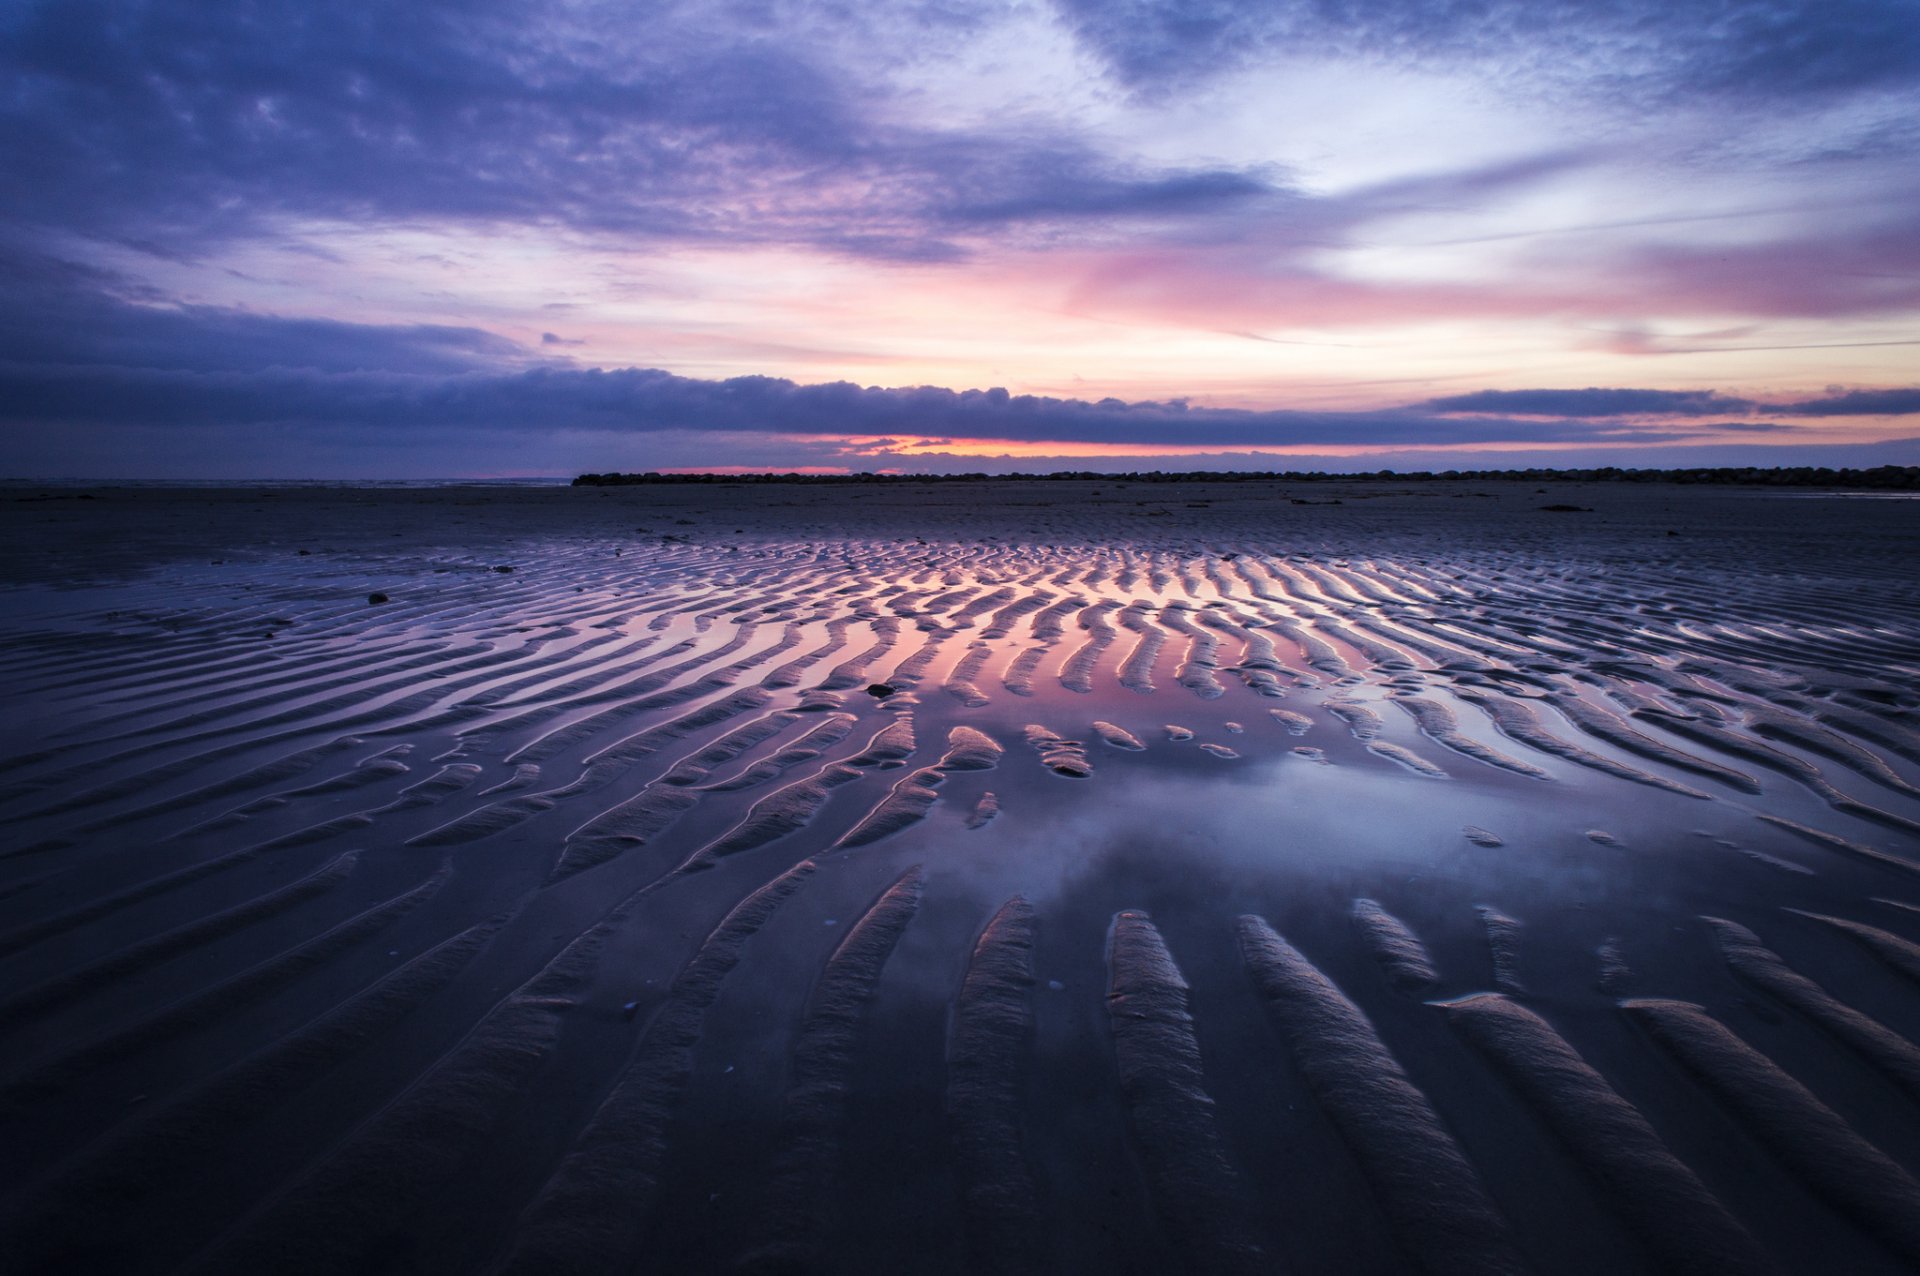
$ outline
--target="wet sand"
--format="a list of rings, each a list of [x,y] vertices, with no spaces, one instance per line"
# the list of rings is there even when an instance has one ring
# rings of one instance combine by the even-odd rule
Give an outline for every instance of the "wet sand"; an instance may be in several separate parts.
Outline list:
[[[1000,482],[917,486],[0,488],[0,819],[0,1247],[8,1272],[87,1272],[1907,1272],[1920,1256],[1920,502],[1737,489],[1507,483],[1140,484]]]

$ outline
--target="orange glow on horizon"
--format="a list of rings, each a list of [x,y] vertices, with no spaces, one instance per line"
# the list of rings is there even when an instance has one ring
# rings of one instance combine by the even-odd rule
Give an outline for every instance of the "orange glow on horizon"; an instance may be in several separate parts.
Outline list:
[[[851,472],[849,468],[844,466],[805,465],[788,467],[773,465],[757,466],[745,465],[713,465],[709,466],[682,466],[660,467],[650,472],[666,475],[684,475],[697,474],[730,475],[793,474],[804,476],[836,476]]]

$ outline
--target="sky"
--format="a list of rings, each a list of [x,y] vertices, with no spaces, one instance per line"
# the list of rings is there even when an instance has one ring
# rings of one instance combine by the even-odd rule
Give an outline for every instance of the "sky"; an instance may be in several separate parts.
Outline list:
[[[553,0],[0,0],[0,478],[502,478],[616,470],[938,471],[1920,464],[1920,0],[910,0],[609,3]]]

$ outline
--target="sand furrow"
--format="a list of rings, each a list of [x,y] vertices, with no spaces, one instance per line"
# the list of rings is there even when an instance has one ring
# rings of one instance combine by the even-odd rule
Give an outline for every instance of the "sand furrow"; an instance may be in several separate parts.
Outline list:
[[[799,685],[805,672],[845,646],[845,631],[850,622],[843,618],[828,621],[826,626],[830,640],[824,645],[777,667],[762,678],[760,686],[776,690]]]
[[[1854,940],[1886,965],[1916,984],[1920,984],[1920,945],[1879,928],[1851,920],[1798,910],[1789,910],[1831,926]]]
[[[892,652],[896,645],[900,628],[897,620],[890,617],[875,617],[870,624],[877,636],[874,644],[859,654],[835,667],[819,685],[822,690],[843,690],[860,686],[868,681],[868,672],[874,664]]]
[[[1904,727],[1900,722],[1876,719],[1865,714],[1828,704],[1812,708],[1815,719],[1876,745],[1910,761],[1920,762],[1920,736],[1909,714]],[[1874,712],[1888,713],[1888,706],[1867,702]]]
[[[896,833],[921,821],[939,799],[937,788],[946,780],[946,773],[938,767],[923,767],[912,772],[896,782],[889,792],[846,833],[833,843],[832,849],[850,849],[869,844]]]
[[[1115,600],[1104,600],[1082,608],[1075,623],[1089,634],[1087,641],[1072,652],[1061,665],[1058,676],[1062,686],[1071,691],[1083,694],[1091,693],[1093,673],[1105,650],[1117,640],[1118,632],[1107,618],[1111,614],[1121,610],[1123,605]]]
[[[1352,669],[1333,647],[1297,621],[1283,618],[1274,618],[1273,625],[1297,644],[1306,665],[1336,680],[1352,676]]]
[[[847,737],[859,719],[848,713],[829,713],[803,735],[768,758],[755,762],[730,779],[713,783],[707,786],[709,792],[731,792],[753,787],[766,782],[800,763],[814,759]]]
[[[1207,1091],[1187,998],[1188,986],[1149,917],[1125,910],[1115,916],[1109,939],[1107,1004],[1119,1085],[1133,1141],[1140,1154],[1154,1205],[1169,1235],[1197,1272],[1272,1272],[1281,1264],[1265,1249],[1246,1185],[1230,1161],[1216,1123],[1213,1101]]]
[[[1270,708],[1268,712],[1290,735],[1298,737],[1305,734],[1313,725],[1312,719],[1303,714],[1286,709]]]
[[[1706,799],[1709,795],[1691,787],[1590,752],[1559,738],[1540,725],[1537,717],[1529,707],[1505,697],[1478,694],[1465,688],[1455,691],[1459,698],[1476,705],[1486,712],[1502,734],[1539,751],[1621,779],[1664,789],[1694,798]]]
[[[1605,742],[1664,764],[1715,779],[1741,792],[1758,794],[1761,787],[1749,776],[1693,754],[1672,748],[1632,728],[1624,720],[1573,695],[1563,694],[1549,697],[1550,703],[1578,728]]]
[[[1380,1040],[1367,1016],[1312,964],[1257,916],[1245,915],[1237,921],[1241,955],[1252,982],[1318,1101],[1355,1155],[1375,1191],[1405,1257],[1419,1270],[1437,1273],[1518,1273],[1526,1270],[1506,1222],[1437,1113]]]
[[[970,830],[977,830],[985,827],[997,817],[1000,811],[999,799],[993,791],[986,791],[981,794],[974,807],[965,820],[965,826]]]
[[[629,897],[573,940],[510,995],[486,1012],[463,1039],[402,1093],[241,1222],[200,1257],[199,1269],[211,1272],[333,1273],[367,1268],[445,1180],[484,1148],[503,1111],[519,1096],[558,1041],[562,1016],[589,985],[607,938],[622,924],[636,897]]]
[[[573,1143],[572,1148],[522,1216],[508,1252],[495,1270],[500,1273],[603,1273],[628,1267],[639,1259],[637,1248],[667,1156],[670,1122],[693,1067],[693,1057],[707,1014],[725,979],[741,959],[746,944],[785,899],[800,887],[816,866],[804,860],[743,899],[725,916],[681,969],[668,996],[650,1020],[629,1064]]]
[[[564,661],[526,674],[497,682],[462,698],[459,705],[511,708],[571,698],[596,690],[618,675],[635,673],[692,647],[670,647],[642,655],[658,644],[658,638],[644,637],[618,646],[602,648],[600,642],[577,645],[567,653]]]
[[[442,671],[448,678],[430,690],[402,696],[374,707],[362,708],[371,698],[368,687],[248,722],[245,730],[275,727],[291,728],[235,741],[232,729],[203,732],[181,739],[126,751],[35,782],[40,788],[53,783],[70,790],[71,795],[22,817],[35,818],[65,813],[125,797],[247,751],[297,739],[318,731],[347,732],[391,724],[435,705],[453,691],[485,675],[472,672],[522,657],[520,652],[475,657]],[[160,751],[175,752],[183,745],[219,742],[215,747],[107,781],[79,787],[82,781],[94,779],[103,771],[140,760]],[[407,683],[398,680],[381,690],[400,691]],[[466,678],[453,677],[464,670]]]
[[[222,910],[140,941],[119,943],[113,953],[0,1000],[0,1030],[9,1029],[106,989],[121,980],[292,909],[343,884],[358,862],[361,852],[351,850],[332,859],[303,878],[228,909]]]
[[[246,1059],[104,1137],[56,1170],[0,1228],[0,1240],[18,1272],[124,1271],[169,1258],[177,1261],[197,1238],[177,1236],[158,1207],[170,1193],[197,1180],[190,1172],[225,1154],[241,1129],[276,1110],[367,1046],[454,979],[505,924],[495,918],[465,930],[390,973],[350,999]]]
[[[863,773],[860,769],[840,763],[830,763],[805,779],[794,782],[757,801],[734,827],[688,857],[681,868],[691,870],[709,867],[719,858],[754,849],[795,832],[807,825],[825,804],[833,789],[860,779]]]
[[[1123,728],[1108,722],[1097,720],[1091,724],[1095,734],[1108,746],[1126,751],[1137,752],[1143,751],[1146,747],[1139,738]]]
[[[508,754],[506,761],[544,762],[638,715],[677,706],[731,687],[740,673],[759,662],[752,657],[715,668],[713,662],[744,645],[749,628],[743,626],[729,644],[681,665],[642,679],[622,689],[622,697],[612,706],[578,718],[538,736]],[[500,737],[517,735],[523,729],[562,714],[567,706],[550,704],[505,723],[491,723],[464,742],[473,749],[486,750]],[[594,697],[594,703],[603,703],[617,697],[607,694]]]
[[[1853,1181],[1774,1135],[1693,1079],[1614,1010],[1619,997],[1721,987],[1726,1018],[1912,1175],[1920,956],[1908,883],[1920,868],[1920,615],[1909,504],[1750,488],[1515,475],[1496,479],[1116,475],[960,482],[684,479],[615,486],[122,488],[86,516],[0,611],[12,759],[0,788],[12,835],[0,852],[0,1019],[26,1005],[0,1088],[0,1266],[52,1272],[283,1266],[471,1271],[526,1245],[525,1269],[624,1230],[582,1266],[660,1270],[1084,1271],[1248,1266],[1372,1272],[1473,1268],[1501,1213],[1540,1269],[1903,1271],[1916,1257],[1853,1230],[1897,1231],[1892,1206],[1831,1208]],[[802,859],[819,878],[742,950],[724,992],[668,991],[740,897]],[[536,1006],[527,981],[620,897],[632,904],[595,972]],[[1263,939],[1269,986],[1251,998],[1238,914],[1274,912],[1302,952]],[[883,926],[883,886],[923,862],[931,894]],[[1700,913],[1776,930],[1773,953],[1731,922],[1714,922],[1727,964],[1702,960]],[[1188,992],[1147,916],[1194,940]],[[29,537],[57,508],[0,501]],[[486,917],[503,915],[435,959],[415,956]],[[81,579],[89,553],[138,567]],[[1180,707],[1136,712],[1177,681]],[[1472,992],[1438,1015],[1408,1002]],[[1008,899],[968,956],[965,933]]]
[[[1756,734],[1783,742],[1835,760],[1882,786],[1908,797],[1920,798],[1920,790],[1899,777],[1880,757],[1832,732],[1805,720],[1773,708],[1756,707],[1748,711],[1748,725]]]
[[[1518,957],[1522,923],[1492,906],[1480,905],[1475,908],[1482,921],[1490,954],[1495,985],[1502,991],[1515,996],[1525,996],[1526,990],[1518,974]]]
[[[1354,738],[1361,741],[1371,741],[1377,736],[1383,724],[1379,715],[1368,706],[1357,701],[1343,698],[1330,698],[1324,703],[1327,710],[1347,724]]]
[[[577,783],[596,784],[619,775],[626,767],[671,745],[742,714],[762,708],[772,700],[772,694],[762,687],[747,687],[715,700],[679,717],[627,736],[586,755],[586,768]],[[569,794],[587,790],[569,786]]]
[[[1389,675],[1418,668],[1417,662],[1404,651],[1381,642],[1354,628],[1321,617],[1314,623],[1321,632],[1340,641],[1356,651],[1367,660],[1371,670]]]
[[[1138,635],[1137,640],[1120,665],[1117,676],[1121,685],[1135,692],[1148,694],[1154,691],[1153,667],[1166,640],[1166,630],[1150,616],[1148,604],[1136,602],[1121,610],[1118,616],[1120,626]]]
[[[434,897],[450,878],[451,868],[443,868],[425,882],[267,960],[187,996],[126,1027],[98,1037],[26,1071],[0,1088],[0,1102],[11,1103],[71,1086],[78,1079],[114,1061],[162,1042],[226,1022],[239,1010],[277,992],[388,927]]]
[[[1041,1204],[1025,1146],[1022,1100],[1035,1028],[1031,1000],[1035,914],[1025,899],[1015,895],[994,914],[974,946],[954,1008],[947,1043],[946,1109],[967,1225],[967,1251],[973,1269],[990,1273],[1036,1272],[1043,1269]]]
[[[943,690],[969,708],[979,708],[990,702],[973,682],[995,652],[990,642],[976,640],[955,664],[943,682]]]
[[[125,733],[109,735],[100,733],[103,727],[177,709],[204,700],[206,696],[182,694],[202,690],[200,680],[169,680],[155,684],[174,699],[91,720],[86,727],[86,739],[36,754],[34,761],[60,753],[171,730],[182,730],[259,709],[285,705],[290,695],[301,697],[318,695],[347,686],[365,687],[369,680],[386,673],[404,673],[434,668],[454,653],[446,644],[434,644],[423,650],[414,649],[383,656],[370,656],[366,651],[330,660],[302,660],[292,671],[278,667],[250,681],[239,681],[228,675],[205,678],[205,688],[220,695],[218,706]],[[248,701],[227,698],[254,692],[273,692]],[[340,668],[353,671],[342,678],[325,677]]]
[[[1049,647],[1057,643],[1065,634],[1065,622],[1069,616],[1075,616],[1088,606],[1089,600],[1082,596],[1068,595],[1048,604],[1035,614],[1031,626],[1031,638],[1037,643]]]
[[[1049,592],[1039,591],[1020,596],[994,613],[982,634],[983,639],[995,640],[1007,637],[1012,631],[1015,624],[1025,617],[1049,606],[1054,598]]]
[[[1711,917],[1702,918],[1712,929],[1724,961],[1738,977],[1795,1010],[1856,1053],[1911,1098],[1920,1103],[1920,1049],[1865,1014],[1842,1003],[1820,985],[1787,965],[1779,956],[1765,946],[1754,932],[1733,922]]]
[[[165,705],[146,706],[130,714],[98,719],[88,723],[86,739],[41,752],[46,757],[157,735],[180,733],[184,738],[169,743],[181,743],[209,736],[186,734],[226,719],[241,719],[224,725],[223,730],[270,726],[296,715],[301,709],[320,710],[326,706],[347,703],[406,682],[410,677],[489,652],[485,645],[474,644],[457,647],[438,646],[425,651],[411,650],[384,659],[364,652],[355,660],[342,662],[350,670],[341,676],[323,677],[331,665],[305,661],[299,669],[262,683],[268,693],[241,699],[253,688],[224,679],[215,682],[216,703],[163,721],[108,735],[100,729],[118,720],[142,717],[167,710]],[[256,719],[244,715],[269,710],[283,711]],[[351,696],[328,696],[345,688],[355,688]],[[178,690],[177,685],[159,684],[167,690]],[[310,707],[299,702],[319,697]]]
[[[768,1240],[745,1260],[747,1266],[830,1267],[831,1251],[825,1243],[837,1224],[844,1192],[839,1176],[839,1150],[847,1114],[854,1055],[865,1021],[867,1005],[898,940],[918,909],[924,877],[917,867],[906,871],[867,909],[832,953],[815,985],[791,1055],[779,1137],[781,1146],[771,1171],[767,1205],[760,1221]]]
[[[363,759],[351,770],[306,785],[267,794],[171,834],[162,840],[173,841],[227,828],[244,827],[257,816],[285,808],[302,799],[350,792],[404,776],[412,772],[399,751],[411,746],[396,746],[375,756]],[[148,807],[137,818],[145,818],[154,812]]]
[[[1412,716],[1421,732],[1446,748],[1489,766],[1538,779],[1549,780],[1553,777],[1538,767],[1500,752],[1469,737],[1458,729],[1457,720],[1451,710],[1437,702],[1417,697],[1395,697],[1392,701]]]
[[[699,802],[699,792],[687,788],[649,785],[633,798],[597,816],[568,835],[560,855],[543,885],[551,886],[575,874],[608,862],[629,850],[648,844]]]
[[[1173,604],[1162,611],[1161,620],[1166,627],[1182,635],[1187,641],[1185,650],[1175,672],[1175,681],[1203,700],[1217,699],[1225,694],[1225,688],[1219,682],[1215,673],[1218,666],[1218,637],[1204,625],[1209,614],[1201,613],[1202,625],[1189,619],[1193,609],[1183,604]]]
[[[368,743],[356,735],[343,735],[339,739],[301,750],[193,789],[106,817],[68,826],[60,845],[65,846],[85,835],[134,821],[194,808],[236,794],[286,780],[319,766],[324,759]],[[27,853],[29,849],[16,852],[0,852],[0,860]]]
[[[903,714],[877,732],[859,754],[847,760],[847,765],[860,768],[891,769],[903,765],[903,761],[917,750],[917,739],[912,715]]]
[[[1824,830],[1814,828],[1780,816],[1762,812],[1755,817],[1775,827],[1783,829],[1808,842],[1864,862],[1905,875],[1920,876],[1920,862],[1886,853]]]
[[[1062,738],[1041,725],[1029,724],[1023,729],[1026,742],[1040,757],[1042,765],[1056,773],[1071,778],[1088,778],[1093,772],[1082,742]]]
[[[1392,742],[1376,740],[1368,743],[1368,751],[1391,761],[1414,773],[1430,778],[1443,779],[1450,778],[1445,770],[1411,750]]]
[[[661,778],[660,783],[677,786],[704,785],[714,770],[745,755],[783,733],[794,724],[803,720],[798,713],[777,712],[732,729],[694,753],[678,760]]]
[[[273,718],[273,725],[299,724],[275,733],[227,743],[80,791],[26,817],[41,817],[87,808],[149,789],[246,752],[308,737],[317,731],[396,730],[399,725],[420,725],[413,718],[485,674],[468,672],[466,677],[450,677],[446,680],[432,688],[351,713],[368,698],[352,694],[324,701],[323,714],[347,713],[342,719],[330,715],[315,721],[305,710],[290,710]],[[521,651],[465,661],[465,668],[484,668],[520,657]],[[206,733],[196,743],[226,739],[230,733]],[[145,754],[153,750],[135,750],[125,760]]]
[[[1002,684],[1011,694],[1031,697],[1034,693],[1033,678],[1040,664],[1052,648],[1043,646],[1030,648],[1020,652],[1009,662],[1002,676]]]
[[[1407,926],[1371,899],[1360,898],[1353,902],[1351,916],[1369,953],[1398,989],[1411,994],[1421,993],[1437,981],[1438,975],[1425,946]]]
[[[1868,1142],[1806,1088],[1696,1005],[1673,1000],[1631,999],[1620,1003],[1624,1012],[1730,1110],[1744,1127],[1815,1193],[1840,1212],[1852,1218],[1907,1262],[1920,1264],[1920,1184]]]
[[[1691,717],[1655,706],[1647,706],[1632,710],[1634,718],[1654,723],[1666,730],[1719,750],[1724,753],[1779,772],[1797,780],[1830,803],[1843,799],[1824,778],[1816,766],[1790,754],[1695,716]]]
[[[960,725],[950,729],[947,749],[938,765],[941,770],[949,772],[975,771],[993,769],[1004,755],[1004,747],[985,733],[972,727]]]
[[[1677,1273],[1720,1273],[1726,1276],[1756,1276],[1778,1270],[1772,1260],[1685,1163],[1673,1154],[1641,1113],[1623,1098],[1543,1018],[1503,996],[1489,993],[1441,1003],[1451,1026],[1492,1064],[1527,1106],[1569,1150],[1605,1200],[1664,1268]]]
[[[940,633],[930,638],[878,681],[901,690],[915,688],[926,678],[928,669],[946,641],[945,633]]]

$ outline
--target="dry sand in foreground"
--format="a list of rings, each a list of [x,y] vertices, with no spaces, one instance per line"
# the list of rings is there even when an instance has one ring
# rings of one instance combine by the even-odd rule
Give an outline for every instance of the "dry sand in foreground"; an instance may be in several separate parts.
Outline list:
[[[23,488],[0,492],[0,668],[6,680],[0,876],[0,1248],[10,1272],[1708,1272],[1899,1273],[1920,1263],[1920,504],[1724,489],[1506,483],[1130,484],[1098,482],[851,487]]]

